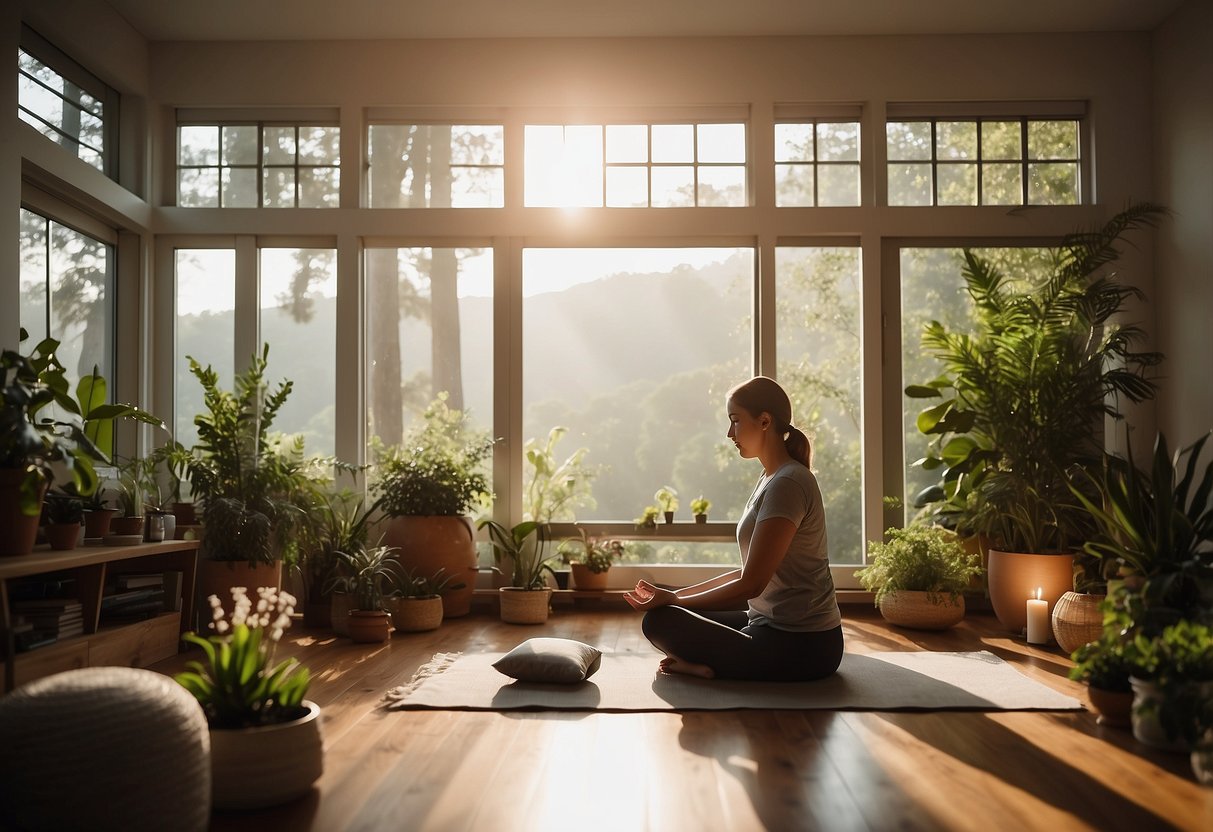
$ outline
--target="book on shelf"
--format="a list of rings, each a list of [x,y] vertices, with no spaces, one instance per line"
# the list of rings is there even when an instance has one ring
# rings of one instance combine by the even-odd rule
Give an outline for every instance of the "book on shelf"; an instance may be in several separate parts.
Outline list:
[[[149,588],[120,591],[104,594],[101,600],[101,610],[105,611],[154,598],[162,598],[165,594],[163,588]]]
[[[164,572],[151,572],[149,573],[131,573],[119,574],[114,577],[114,589],[120,591],[131,590],[143,588],[155,588],[164,586]]]

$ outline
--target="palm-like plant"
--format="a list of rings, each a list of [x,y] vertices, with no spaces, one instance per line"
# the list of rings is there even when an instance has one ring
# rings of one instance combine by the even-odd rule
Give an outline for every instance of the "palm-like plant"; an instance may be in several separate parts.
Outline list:
[[[918,495],[914,504],[928,509],[938,522],[963,532],[985,534],[1000,548],[1024,552],[1064,552],[1082,543],[1091,528],[1091,518],[1068,488],[1073,470],[1097,465],[1103,453],[1097,430],[1106,414],[1119,419],[1119,396],[1139,403],[1155,394],[1149,371],[1161,361],[1161,354],[1134,349],[1144,335],[1140,327],[1115,320],[1130,299],[1141,296],[1137,288],[1121,283],[1109,268],[1119,257],[1117,245],[1130,230],[1153,226],[1166,211],[1156,205],[1142,204],[1129,207],[1098,230],[1070,235],[1054,253],[1051,272],[1044,281],[1025,287],[970,251],[965,252],[964,280],[976,312],[976,333],[951,332],[936,320],[926,325],[923,346],[943,364],[944,374],[932,381],[905,389],[908,397],[943,399],[918,414],[917,425],[932,441],[922,466],[940,472],[940,482]]]
[[[546,585],[545,573],[553,573],[549,561],[558,555],[546,553],[551,534],[546,525],[532,521],[524,521],[510,528],[490,519],[480,520],[479,527],[488,527],[490,540],[499,563],[509,563],[511,573],[510,586],[531,590],[543,589]]]

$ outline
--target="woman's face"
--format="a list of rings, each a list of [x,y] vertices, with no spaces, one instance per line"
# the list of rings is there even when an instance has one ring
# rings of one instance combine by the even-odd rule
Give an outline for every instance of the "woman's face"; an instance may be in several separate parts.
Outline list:
[[[768,418],[765,414],[761,414],[757,417],[752,416],[745,408],[739,405],[730,398],[726,403],[726,410],[729,422],[727,437],[734,442],[742,458],[756,458],[763,443],[764,433],[764,425]]]

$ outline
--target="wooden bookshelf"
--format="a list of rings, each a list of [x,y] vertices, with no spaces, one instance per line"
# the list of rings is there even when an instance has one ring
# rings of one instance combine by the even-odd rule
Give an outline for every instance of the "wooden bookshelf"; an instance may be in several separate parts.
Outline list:
[[[146,666],[178,652],[181,635],[191,623],[199,542],[178,540],[123,546],[89,545],[66,551],[55,551],[41,545],[28,555],[0,559],[0,624],[3,644],[2,661],[5,691],[11,690],[15,685],[57,672],[78,667],[106,665]],[[9,591],[15,581],[65,572],[73,579],[73,593],[83,607],[83,633],[25,653],[15,654]],[[130,622],[104,625],[101,619],[101,598],[109,576],[123,572],[150,572],[173,571],[182,572],[181,609]]]

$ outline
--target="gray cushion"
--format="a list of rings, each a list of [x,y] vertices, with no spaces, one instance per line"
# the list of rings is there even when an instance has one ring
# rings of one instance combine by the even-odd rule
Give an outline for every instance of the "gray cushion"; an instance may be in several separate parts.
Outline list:
[[[593,675],[600,667],[601,651],[591,646],[574,640],[555,638],[532,638],[522,643],[491,665],[500,672],[520,681],[573,684],[581,682]]]

